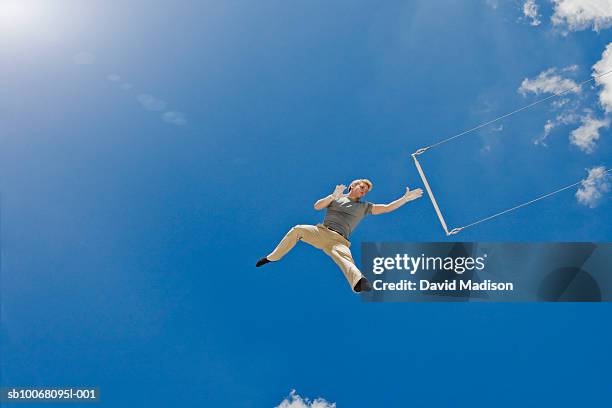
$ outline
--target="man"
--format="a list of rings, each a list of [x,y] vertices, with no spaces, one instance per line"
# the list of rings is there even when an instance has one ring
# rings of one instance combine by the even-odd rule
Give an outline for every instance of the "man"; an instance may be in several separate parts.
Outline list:
[[[324,251],[341,269],[354,292],[370,291],[371,287],[368,281],[356,266],[349,248],[351,244],[348,239],[350,235],[362,219],[369,214],[377,215],[394,211],[406,203],[422,196],[423,190],[417,189],[412,191],[408,188],[402,197],[388,204],[374,204],[361,200],[372,188],[372,183],[366,179],[356,179],[349,185],[348,194],[344,194],[345,185],[337,185],[333,193],[317,201],[314,205],[315,210],[328,209],[323,224],[311,225],[295,225],[280,242],[273,252],[256,262],[257,267],[279,260],[294,247],[299,239],[315,247]]]

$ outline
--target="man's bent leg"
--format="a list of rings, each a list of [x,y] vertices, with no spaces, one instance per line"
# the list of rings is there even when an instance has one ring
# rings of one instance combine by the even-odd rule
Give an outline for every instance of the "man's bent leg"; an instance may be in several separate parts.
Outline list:
[[[324,250],[327,255],[329,255],[340,268],[345,276],[346,279],[353,291],[355,286],[363,276],[360,270],[356,266],[348,246],[340,243],[335,243],[331,248],[327,248]]]
[[[294,247],[298,240],[302,240],[320,249],[321,249],[321,237],[318,228],[312,225],[297,225],[292,228],[289,231],[276,247],[266,258],[271,261],[275,261],[279,260],[289,252]]]

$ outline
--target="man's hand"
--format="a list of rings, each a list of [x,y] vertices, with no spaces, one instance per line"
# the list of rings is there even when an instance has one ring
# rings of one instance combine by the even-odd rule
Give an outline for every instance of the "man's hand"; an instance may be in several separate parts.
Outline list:
[[[335,189],[333,193],[317,201],[314,205],[314,210],[320,210],[327,207],[335,200],[341,197],[347,196],[343,193],[347,186],[340,184],[342,185],[336,185]]]
[[[394,211],[410,201],[415,200],[421,197],[423,193],[422,189],[411,190],[407,186],[405,194],[396,200],[388,204],[374,204],[372,210],[372,214],[382,214]]]
[[[346,186],[342,184],[340,185],[336,185],[334,192],[331,194],[334,199],[337,199],[343,196],[346,196],[343,193],[346,188]]]
[[[419,189],[412,190],[411,191],[409,187],[406,187],[406,192],[403,197],[407,203],[409,201],[415,200],[421,197],[423,193],[423,190],[419,188]]]

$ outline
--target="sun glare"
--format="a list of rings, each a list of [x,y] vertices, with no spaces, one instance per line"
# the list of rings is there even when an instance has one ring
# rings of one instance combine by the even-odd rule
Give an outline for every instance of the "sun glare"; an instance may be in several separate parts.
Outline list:
[[[43,13],[41,2],[30,0],[0,0],[0,34],[23,32],[32,30],[39,24]]]

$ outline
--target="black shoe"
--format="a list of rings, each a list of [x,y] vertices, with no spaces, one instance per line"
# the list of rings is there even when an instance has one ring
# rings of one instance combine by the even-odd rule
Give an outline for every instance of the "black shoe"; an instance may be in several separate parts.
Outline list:
[[[354,287],[354,291],[357,292],[367,292],[372,290],[372,287],[369,282],[365,277],[362,277],[357,283]]]
[[[256,264],[256,267],[260,267],[272,261],[268,260],[265,256],[264,258],[259,259]]]

